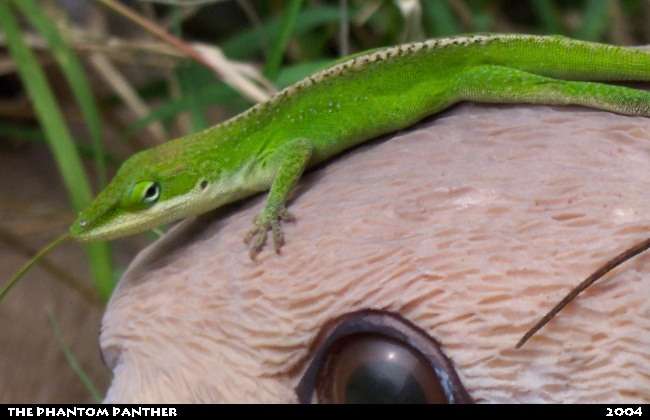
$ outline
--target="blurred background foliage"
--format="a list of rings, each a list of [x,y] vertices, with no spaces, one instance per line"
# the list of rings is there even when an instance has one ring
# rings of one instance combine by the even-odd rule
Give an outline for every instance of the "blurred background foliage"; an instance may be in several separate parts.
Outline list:
[[[64,185],[71,205],[64,218],[67,224],[111,178],[121,162],[135,152],[202,129],[226,119],[347,54],[388,45],[456,34],[482,31],[564,35],[580,39],[626,45],[650,44],[650,0],[212,0],[0,0],[0,154],[31,147],[48,147],[61,178],[42,181]],[[85,247],[92,283],[76,278],[66,268],[49,261],[44,268],[91,301],[106,302],[123,266],[114,267],[109,244],[95,244]],[[34,251],[19,230],[12,229],[11,218],[0,226],[0,241],[27,257]],[[65,227],[43,223],[41,227],[49,238],[63,233]],[[13,174],[0,167],[0,177],[13,184]]]

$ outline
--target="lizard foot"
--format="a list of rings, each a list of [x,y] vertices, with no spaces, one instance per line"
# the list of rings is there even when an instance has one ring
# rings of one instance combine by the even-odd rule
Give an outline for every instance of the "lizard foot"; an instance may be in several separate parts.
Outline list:
[[[291,222],[295,221],[295,217],[285,209],[281,208],[275,212],[269,211],[264,211],[256,216],[253,221],[254,225],[244,238],[244,243],[248,244],[252,241],[249,257],[254,260],[264,246],[269,228],[271,229],[275,252],[279,254],[284,237],[278,221]]]

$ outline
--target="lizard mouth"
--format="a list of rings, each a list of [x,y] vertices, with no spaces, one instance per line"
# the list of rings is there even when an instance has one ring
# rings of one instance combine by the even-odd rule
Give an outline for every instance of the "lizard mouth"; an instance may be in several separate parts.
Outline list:
[[[187,207],[188,201],[182,200],[169,200],[149,209],[138,212],[122,214],[103,224],[94,226],[90,224],[87,218],[80,218],[74,223],[70,229],[70,233],[71,237],[81,242],[90,242],[112,240],[120,237],[144,232],[165,224],[170,223],[188,216],[184,211]]]

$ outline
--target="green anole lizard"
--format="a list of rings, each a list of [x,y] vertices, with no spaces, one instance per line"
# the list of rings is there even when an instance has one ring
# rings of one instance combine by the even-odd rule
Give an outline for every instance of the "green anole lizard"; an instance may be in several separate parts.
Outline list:
[[[283,241],[280,222],[294,219],[284,206],[304,170],[371,138],[402,129],[461,101],[514,104],[579,105],[627,115],[650,116],[650,92],[588,81],[650,81],[650,53],[643,50],[578,41],[558,36],[476,34],[415,43],[358,54],[281,91],[269,100],[219,125],[136,154],[126,161],[110,184],[73,223],[68,234],[52,245],[72,237],[82,242],[107,240],[148,230],[173,221],[202,213],[262,191],[270,190],[266,204],[246,236],[246,242],[251,242],[250,257],[254,258],[263,248],[269,228],[277,253]],[[0,294],[1,298],[25,269]]]

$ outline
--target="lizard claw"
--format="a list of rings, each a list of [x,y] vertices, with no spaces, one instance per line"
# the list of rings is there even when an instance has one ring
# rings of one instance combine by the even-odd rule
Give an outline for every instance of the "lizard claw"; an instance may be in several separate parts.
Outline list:
[[[253,224],[255,225],[248,232],[244,239],[244,243],[248,244],[252,242],[251,248],[249,254],[251,259],[254,259],[261,251],[266,241],[267,231],[271,229],[275,252],[280,254],[280,248],[284,240],[284,236],[280,226],[279,221],[291,222],[295,221],[295,217],[289,212],[283,208],[275,212],[263,212],[254,217]]]

